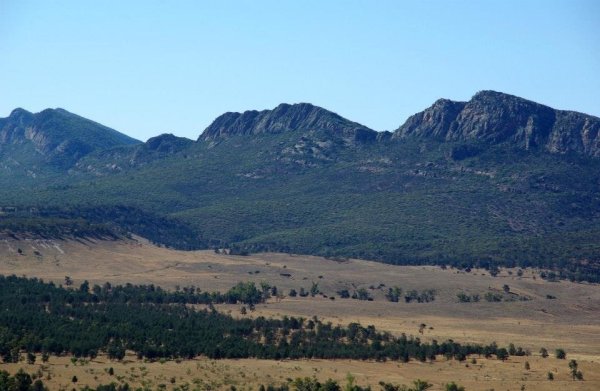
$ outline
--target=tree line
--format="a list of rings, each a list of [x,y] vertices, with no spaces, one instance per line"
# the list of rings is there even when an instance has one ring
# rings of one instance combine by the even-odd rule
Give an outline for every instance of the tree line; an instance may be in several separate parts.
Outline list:
[[[412,359],[423,361],[435,360],[438,355],[463,360],[470,354],[500,357],[506,349],[496,345],[460,344],[451,340],[424,342],[417,338],[403,334],[397,337],[369,326],[352,323],[344,327],[315,318],[307,319],[298,317],[239,319],[218,312],[213,308],[196,310],[183,301],[160,300],[155,297],[177,297],[178,293],[161,293],[156,296],[157,287],[127,285],[121,288],[101,287],[100,295],[82,284],[78,289],[69,289],[39,280],[12,276],[0,276],[0,354],[5,362],[17,362],[23,353],[50,354],[56,355],[71,354],[77,357],[93,357],[104,351],[112,359],[123,359],[127,350],[135,352],[142,359],[210,357],[215,359],[224,358],[300,359],[298,358],[397,360],[406,362]],[[248,300],[254,301],[256,297],[251,284],[243,284],[236,287],[241,301],[246,293]]]

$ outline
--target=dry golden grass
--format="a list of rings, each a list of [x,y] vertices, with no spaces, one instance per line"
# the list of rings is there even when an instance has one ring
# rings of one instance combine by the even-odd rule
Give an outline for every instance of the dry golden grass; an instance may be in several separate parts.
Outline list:
[[[569,374],[568,361],[551,358],[531,357],[512,357],[506,362],[476,357],[476,363],[471,363],[471,358],[463,363],[440,358],[434,363],[411,362],[407,363],[387,362],[381,363],[350,360],[291,360],[281,361],[248,359],[238,360],[213,360],[205,359],[159,362],[141,362],[129,356],[122,362],[110,362],[103,356],[89,362],[73,364],[68,357],[51,357],[47,364],[4,364],[1,368],[13,373],[21,368],[30,373],[37,373],[52,390],[77,388],[102,384],[126,382],[135,387],[146,386],[153,390],[164,384],[168,390],[188,383],[191,389],[228,389],[233,385],[239,390],[256,390],[260,384],[279,385],[297,377],[315,377],[321,381],[331,378],[343,385],[349,372],[356,377],[357,384],[371,386],[374,391],[379,389],[378,381],[407,385],[417,378],[426,380],[434,385],[431,390],[443,390],[445,384],[453,381],[471,391],[486,390],[520,390],[523,385],[527,391],[546,390],[598,390],[600,385],[600,375],[597,364],[582,362],[578,365],[584,376],[584,381],[573,381]],[[546,380],[548,371],[554,374],[555,381]],[[525,370],[525,361],[530,362],[530,370]],[[74,375],[78,380],[76,386],[71,382]],[[110,366],[115,371],[113,376],[108,373]]]
[[[437,384],[453,380],[465,385],[468,390],[518,390],[523,382],[528,390],[555,389],[600,389],[600,381],[594,377],[600,373],[600,286],[565,282],[552,283],[535,278],[537,271],[527,269],[522,277],[505,270],[496,278],[479,269],[468,273],[431,267],[401,267],[356,260],[340,262],[316,257],[281,254],[261,254],[243,257],[216,254],[211,251],[182,252],[154,246],[141,239],[126,241],[51,241],[0,239],[0,273],[33,276],[61,283],[68,274],[77,285],[86,279],[93,283],[151,283],[168,288],[193,285],[208,291],[226,290],[239,281],[266,281],[287,293],[290,288],[309,288],[314,280],[326,296],[337,296],[336,290],[385,285],[382,289],[368,290],[376,300],[370,302],[336,298],[286,298],[259,305],[246,316],[271,316],[294,315],[309,317],[315,315],[335,323],[345,324],[356,321],[398,334],[402,332],[430,339],[485,343],[496,341],[502,346],[512,342],[537,353],[542,346],[551,351],[560,347],[579,362],[587,381],[563,383],[568,370],[566,361],[528,357],[532,370],[526,373],[521,358],[513,358],[507,363],[483,360],[484,367],[465,367],[453,361],[430,364],[367,363],[340,361],[315,361],[281,362],[250,360],[212,362],[205,360],[177,363],[133,363],[129,365],[152,368],[148,375],[158,382],[161,375],[168,384],[171,372],[191,383],[199,369],[194,366],[226,366],[233,376],[241,372],[256,373],[260,382],[267,383],[267,374],[273,378],[311,375],[313,368],[318,368],[318,377],[342,379],[347,371],[363,376],[364,381],[392,380],[402,383],[420,377]],[[499,290],[507,283],[513,292],[533,300],[496,303],[457,303],[456,294],[461,291],[482,295],[490,289]],[[383,298],[386,288],[396,285],[406,290],[436,289],[437,297],[433,303],[390,303]],[[68,367],[64,372],[70,382],[69,370],[94,369],[94,375],[104,382],[102,372],[107,363],[98,361],[82,367]],[[218,308],[240,317],[240,306],[223,306]],[[547,372],[558,368],[558,380],[552,383],[545,380]],[[420,323],[428,325],[421,336],[418,331]],[[124,370],[128,364],[109,364]],[[556,300],[546,300],[547,293],[556,296]],[[240,380],[240,385],[251,384]]]

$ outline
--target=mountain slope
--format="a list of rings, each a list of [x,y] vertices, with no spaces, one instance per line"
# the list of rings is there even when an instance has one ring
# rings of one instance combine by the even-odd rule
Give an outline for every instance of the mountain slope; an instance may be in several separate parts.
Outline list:
[[[22,151],[28,149],[32,159],[37,160],[41,163],[48,163],[67,168],[71,166],[82,157],[94,151],[107,149],[118,146],[135,144],[140,142],[132,138],[107,127],[71,113],[62,109],[50,109],[34,114],[22,109],[14,109],[9,117],[0,119],[0,150],[3,154],[3,161],[9,158],[22,159],[23,155],[10,154],[10,151],[20,147]]]
[[[402,264],[447,263],[458,265],[530,265],[568,269],[574,279],[600,280],[600,160],[584,153],[554,153],[546,147],[553,134],[561,135],[564,145],[577,145],[571,138],[581,136],[580,122],[554,120],[549,131],[545,121],[553,110],[509,95],[503,104],[490,104],[485,96],[477,96],[469,103],[438,101],[430,111],[415,116],[393,135],[377,133],[325,110],[309,105],[283,105],[271,111],[228,114],[214,122],[196,142],[165,134],[142,144],[121,146],[93,152],[78,161],[68,174],[51,181],[41,178],[15,188],[0,185],[0,200],[26,210],[32,205],[41,210],[68,208],[69,216],[81,215],[102,223],[109,217],[141,231],[164,219],[170,222],[168,231],[154,232],[156,240],[179,247],[230,247],[238,250],[261,251],[272,250],[332,256],[349,256]],[[530,135],[518,128],[533,117]],[[595,117],[576,114],[593,125]],[[355,137],[364,129],[369,138]]]
[[[514,96],[492,91],[480,91],[468,102],[455,102],[443,99],[438,100],[428,109],[410,117],[394,134],[394,138],[403,138],[411,136],[459,141],[475,141],[487,144],[496,144],[505,142],[528,150],[538,148],[555,153],[576,153],[593,157],[600,157],[600,118],[575,112],[558,110]]]

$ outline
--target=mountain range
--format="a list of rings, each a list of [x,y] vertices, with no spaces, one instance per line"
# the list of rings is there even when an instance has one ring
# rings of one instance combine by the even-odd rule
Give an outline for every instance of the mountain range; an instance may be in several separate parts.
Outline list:
[[[442,99],[413,116],[393,132],[378,132],[309,103],[281,104],[272,110],[225,113],[214,120],[195,141],[166,133],[142,142],[61,109],[50,109],[34,114],[18,108],[0,122],[0,200],[6,206],[39,211],[36,216],[12,216],[16,219],[83,218],[93,223],[116,225],[166,245],[184,248],[230,247],[242,251],[281,251],[332,256],[349,256],[394,263],[437,263],[566,267],[573,273],[598,276],[600,267],[600,118],[576,112],[558,110],[514,96],[492,91],[480,91],[468,103]],[[11,218],[0,217],[5,226]]]

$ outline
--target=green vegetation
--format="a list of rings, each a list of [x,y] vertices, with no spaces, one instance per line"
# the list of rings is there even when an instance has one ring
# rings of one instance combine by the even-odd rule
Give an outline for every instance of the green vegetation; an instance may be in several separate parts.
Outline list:
[[[391,287],[389,288],[387,294],[386,292],[386,297],[389,301],[393,302],[397,302],[399,301],[401,296],[402,296],[402,290],[400,287],[394,286],[396,287]]]
[[[578,380],[583,380],[583,376],[582,372],[578,370],[578,365],[577,361],[572,359],[569,363],[569,367],[571,375],[573,380],[577,379]]]
[[[241,283],[225,294],[205,294],[189,288],[179,292],[167,293],[153,286],[95,286],[91,288],[86,282],[77,289],[67,289],[44,283],[40,280],[11,277],[0,277],[0,354],[5,362],[18,362],[22,353],[71,354],[75,357],[94,357],[103,350],[111,359],[123,359],[126,350],[132,350],[141,358],[153,360],[163,358],[190,358],[202,355],[212,358],[240,358],[253,357],[267,359],[296,358],[341,358],[409,361],[414,358],[421,361],[434,360],[438,354],[462,360],[469,354],[495,355],[502,359],[501,354],[508,351],[493,344],[485,346],[468,344],[462,345],[453,341],[424,343],[417,338],[404,336],[397,337],[378,331],[372,326],[364,327],[354,322],[345,327],[335,326],[315,318],[309,320],[285,316],[281,319],[268,319],[261,317],[254,319],[237,319],[218,313],[210,306],[205,310],[195,310],[186,304],[201,303],[200,299],[255,302],[268,290],[259,291],[252,283]]]
[[[459,292],[457,295],[458,300],[462,303],[471,302],[479,302],[480,300],[480,296],[477,294],[469,295],[463,292]]]
[[[21,369],[12,377],[7,371],[3,370],[0,371],[0,390],[13,391],[46,391],[49,389],[45,387],[42,381],[38,379],[34,381],[32,378],[32,376],[25,372]]]
[[[332,379],[328,379],[323,383],[313,377],[309,377],[290,379],[278,386],[271,385],[259,385],[258,391],[345,391],[371,391],[370,387],[361,386],[356,384],[355,378],[352,374],[348,374],[346,378],[346,383],[341,385],[336,381]],[[47,391],[48,389],[40,379],[35,380],[35,377],[25,372],[21,369],[13,376],[6,371],[0,371],[0,390],[13,391]],[[380,381],[381,391],[424,391],[432,387],[432,383],[419,379],[413,381],[411,386],[393,384]],[[100,385],[95,388],[90,388],[88,385],[80,389],[83,391],[127,391],[134,390],[125,382],[120,384],[114,383],[104,385]],[[459,386],[452,382],[445,385],[445,391],[464,391],[464,387]],[[72,382],[77,383],[78,379],[73,375]],[[149,388],[135,388],[136,391],[146,390]],[[231,391],[236,391],[236,386],[231,386]],[[175,382],[175,378],[171,378],[171,383]],[[176,391],[181,388],[175,388]]]
[[[445,391],[465,391],[465,388],[462,386],[460,386],[453,382],[452,382],[445,385]]]
[[[70,175],[39,174],[36,180],[13,172],[0,178],[0,197],[6,205],[43,210],[65,208],[93,223],[112,221],[128,230],[169,246],[180,248],[229,248],[237,254],[265,251],[277,251],[337,257],[354,257],[396,264],[445,264],[464,268],[482,267],[495,272],[499,266],[538,267],[574,281],[600,281],[599,210],[600,160],[567,155],[559,156],[539,151],[522,151],[505,145],[488,146],[475,155],[457,161],[451,158],[452,143],[410,139],[348,145],[343,139],[326,132],[316,130],[232,137],[214,143],[204,142],[192,143],[168,155],[148,153],[142,163],[135,159],[138,146],[119,147],[118,152],[90,153],[79,164],[94,170],[75,169]],[[121,169],[106,169],[113,164]]]
[[[419,292],[416,290],[411,290],[406,293],[404,297],[406,303],[416,302],[421,303],[427,303],[435,300],[435,296],[436,294],[435,290],[428,289],[421,292]]]
[[[518,300],[521,301],[527,301],[532,299],[528,296],[523,296],[512,293],[508,291],[504,288],[502,293],[495,291],[491,291],[484,293],[483,298],[488,302],[510,302]],[[460,291],[457,295],[458,301],[462,303],[479,302],[481,299],[479,294],[470,295]],[[508,287],[506,284],[504,287]]]

